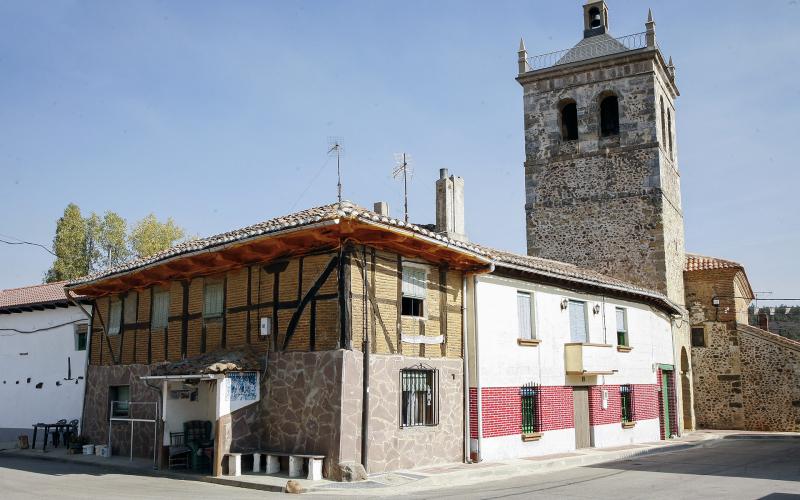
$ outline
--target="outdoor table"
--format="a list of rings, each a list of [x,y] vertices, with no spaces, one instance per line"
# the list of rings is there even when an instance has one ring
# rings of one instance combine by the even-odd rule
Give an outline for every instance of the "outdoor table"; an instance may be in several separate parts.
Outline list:
[[[68,423],[38,423],[33,425],[33,438],[31,446],[31,449],[35,449],[36,442],[37,438],[38,429],[42,428],[44,432],[44,436],[42,448],[42,451],[45,451],[50,430],[54,430],[57,432],[61,432],[72,427],[72,425]]]

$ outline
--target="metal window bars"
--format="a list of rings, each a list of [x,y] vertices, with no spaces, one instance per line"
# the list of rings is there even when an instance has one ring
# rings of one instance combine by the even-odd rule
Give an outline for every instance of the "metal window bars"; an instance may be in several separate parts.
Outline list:
[[[438,425],[439,415],[438,389],[439,383],[439,375],[438,370],[422,366],[413,368],[400,370],[401,405],[400,427],[429,426]]]
[[[586,60],[611,54],[640,49],[647,47],[647,32],[640,32],[613,39],[609,38],[602,38],[598,41],[578,45],[568,49],[533,56],[526,59],[531,70],[537,70],[578,61]]]
[[[521,428],[523,434],[530,434],[540,432],[541,428],[540,407],[540,396],[541,390],[539,384],[527,384],[520,388],[522,419]]]
[[[632,387],[629,385],[620,385],[621,413],[622,422],[629,423],[634,421],[634,408]]]
[[[108,430],[108,449],[110,454],[112,447],[112,424],[115,422],[128,422],[130,425],[130,450],[129,460],[133,461],[134,423],[152,423],[154,428],[153,433],[153,468],[158,469],[158,454],[159,446],[158,431],[159,409],[158,402],[112,401]],[[153,407],[152,418],[134,418],[135,410],[133,409],[142,407],[145,408]],[[124,405],[128,411],[124,416],[115,416],[115,411],[118,415]]]

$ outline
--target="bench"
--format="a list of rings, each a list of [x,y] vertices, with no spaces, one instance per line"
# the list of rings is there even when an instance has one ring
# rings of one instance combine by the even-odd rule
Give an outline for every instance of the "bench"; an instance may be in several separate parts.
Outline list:
[[[241,456],[244,454],[252,454],[253,458],[253,472],[261,472],[261,456],[266,455],[266,462],[265,473],[270,474],[280,472],[280,462],[279,457],[289,457],[289,477],[299,477],[302,475],[304,459],[308,461],[308,472],[307,479],[312,480],[322,480],[322,462],[326,456],[322,455],[289,453],[274,451],[266,451],[260,450],[258,451],[243,453],[227,453],[228,461],[228,475],[235,476],[241,476]]]

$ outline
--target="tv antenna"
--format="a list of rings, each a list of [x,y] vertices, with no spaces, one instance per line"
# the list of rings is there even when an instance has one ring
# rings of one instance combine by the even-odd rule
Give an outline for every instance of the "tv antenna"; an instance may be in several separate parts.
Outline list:
[[[330,156],[336,156],[337,160],[337,193],[338,201],[341,205],[342,199],[342,193],[341,170],[340,160],[344,153],[344,149],[341,137],[329,137],[328,140],[329,145],[328,154]]]
[[[396,164],[392,172],[393,178],[397,178],[402,175],[404,188],[404,213],[405,221],[407,224],[409,220],[408,213],[408,179],[413,176],[413,169],[410,164],[411,162],[411,156],[405,153],[395,153],[395,160]]]

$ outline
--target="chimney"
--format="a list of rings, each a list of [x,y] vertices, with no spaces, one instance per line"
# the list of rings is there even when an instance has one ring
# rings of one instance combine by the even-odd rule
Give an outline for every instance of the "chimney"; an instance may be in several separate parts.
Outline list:
[[[383,201],[379,201],[374,203],[374,209],[373,211],[379,215],[389,217],[389,210],[388,203]]]
[[[464,182],[463,178],[454,176],[448,176],[448,169],[440,169],[440,177],[436,184],[436,232],[444,235],[450,238],[461,241],[467,241],[464,226]]]

